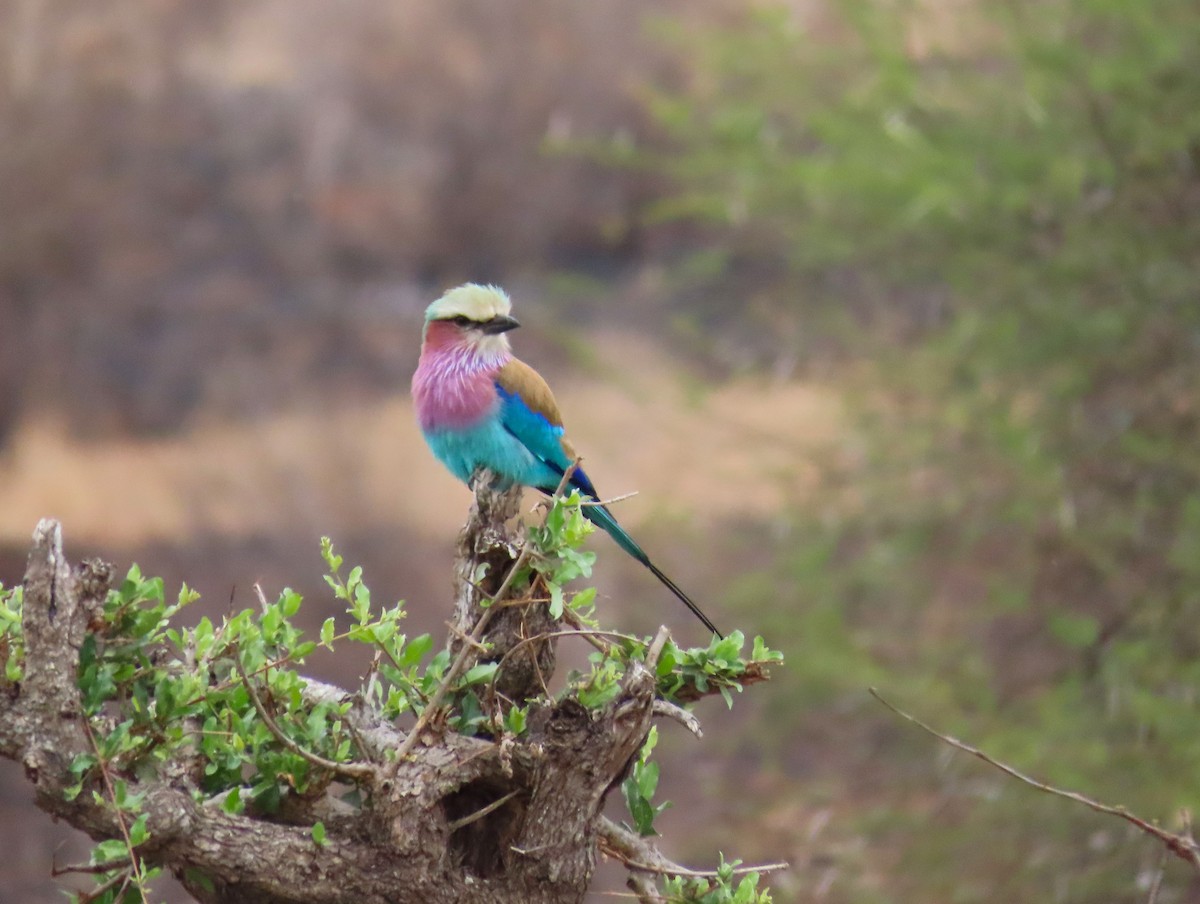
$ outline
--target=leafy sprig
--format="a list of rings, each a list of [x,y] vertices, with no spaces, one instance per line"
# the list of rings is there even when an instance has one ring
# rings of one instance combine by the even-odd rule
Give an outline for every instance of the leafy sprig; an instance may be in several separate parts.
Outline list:
[[[772,898],[768,890],[758,888],[762,876],[758,871],[744,872],[738,869],[741,860],[725,861],[723,856],[714,876],[676,876],[665,879],[662,886],[662,893],[671,904],[771,904]]]
[[[566,584],[581,577],[590,577],[595,560],[595,553],[581,548],[586,539],[596,528],[583,515],[584,499],[576,489],[569,496],[553,498],[542,523],[529,529],[529,540],[533,544],[535,553],[530,560],[530,572],[541,576],[549,595],[550,616],[555,619],[561,618],[567,605],[580,617],[590,617],[596,594],[594,587],[575,592],[568,601],[564,588]]]
[[[659,764],[649,760],[658,740],[657,727],[652,726],[642,747],[630,771],[630,775],[622,784],[622,791],[636,831],[643,837],[657,835],[653,825],[655,817],[670,806],[670,802],[654,803],[653,798],[656,792],[660,773]]]
[[[755,637],[749,658],[741,656],[746,640],[741,631],[734,631],[723,639],[714,638],[707,647],[682,648],[668,639],[655,666],[658,692],[665,700],[684,704],[694,702],[706,696],[719,694],[731,708],[733,691],[741,692],[745,686],[767,680],[769,665],[783,663],[783,653],[768,648],[761,637]],[[592,653],[589,658],[593,668],[587,675],[573,675],[572,690],[586,707],[598,708],[609,701],[631,661],[644,661],[651,638],[622,637],[603,651]]]
[[[0,582],[0,660],[4,665],[1,681],[14,684],[22,679],[24,672],[24,637],[22,625],[23,589],[20,585],[8,589]]]

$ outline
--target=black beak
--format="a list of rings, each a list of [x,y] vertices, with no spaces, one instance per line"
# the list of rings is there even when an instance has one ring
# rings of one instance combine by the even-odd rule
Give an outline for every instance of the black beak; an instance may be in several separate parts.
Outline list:
[[[498,315],[480,324],[479,327],[483,333],[490,335],[500,334],[519,327],[520,323],[515,318],[505,315]]]

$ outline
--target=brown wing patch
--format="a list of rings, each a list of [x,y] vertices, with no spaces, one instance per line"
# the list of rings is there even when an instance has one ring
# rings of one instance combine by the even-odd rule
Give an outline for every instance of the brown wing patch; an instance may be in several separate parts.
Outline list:
[[[579,457],[573,445],[564,435],[560,439],[560,444],[563,449],[566,456],[569,461],[573,462]]]
[[[533,368],[516,358],[512,358],[497,372],[496,381],[506,392],[518,394],[530,409],[542,415],[554,426],[562,427],[562,417],[548,384]]]

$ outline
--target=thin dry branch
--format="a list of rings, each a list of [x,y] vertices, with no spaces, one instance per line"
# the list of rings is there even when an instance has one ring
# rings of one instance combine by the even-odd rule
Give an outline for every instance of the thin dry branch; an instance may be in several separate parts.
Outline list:
[[[128,855],[128,862],[132,877],[136,884],[138,893],[143,903],[147,904],[146,897],[145,877],[142,868],[142,864],[133,844],[122,808],[118,804],[115,789],[108,765],[97,743],[89,722],[85,719],[82,726],[95,755],[109,801],[112,805],[118,827]]]
[[[339,763],[325,758],[311,752],[286,735],[280,728],[266,708],[249,678],[240,660],[240,655],[235,655],[233,659],[235,667],[259,716],[279,742],[288,749],[314,765],[338,775],[358,780],[371,779],[376,775],[376,768],[368,764],[356,763]]]
[[[604,499],[594,500],[586,500],[581,503],[581,507],[606,507],[636,497],[639,491],[632,491],[617,496]]]
[[[626,884],[640,904],[664,904],[665,900],[658,892],[653,876],[645,873],[631,871],[628,876]]]
[[[1168,849],[1165,845],[1161,851],[1160,857],[1156,868],[1154,877],[1147,900],[1147,904],[1157,904],[1159,894],[1165,869],[1165,864],[1168,853]]]
[[[899,708],[886,699],[874,688],[869,688],[871,695],[893,712],[941,741],[986,763],[1015,779],[1037,790],[1079,803],[1097,812],[1123,819],[1163,843],[1168,850],[1200,872],[1200,848],[1188,827],[1184,833],[1172,833],[1132,813],[1122,806],[1114,806],[1102,803],[1078,792],[1061,789],[1044,783],[1025,774],[1013,767],[994,758],[978,748],[938,731],[916,717]]]
[[[448,824],[448,831],[454,832],[483,818],[498,809],[522,792],[519,790],[514,790],[470,814],[459,819],[452,821]]]
[[[127,855],[118,859],[92,864],[70,864],[63,866],[52,865],[50,873],[52,877],[74,874],[96,874],[105,873],[129,867],[129,859]]]
[[[703,732],[698,718],[692,713],[675,704],[660,698],[656,698],[653,704],[653,715],[662,716],[672,719],[680,724],[698,739],[703,738]]]
[[[85,892],[79,893],[78,900],[83,904],[89,904],[102,898],[112,889],[119,887],[112,900],[120,901],[131,879],[131,873],[128,868],[124,871],[117,873],[104,882],[92,888]]]
[[[613,857],[632,870],[658,875],[689,878],[717,878],[717,870],[696,870],[681,866],[667,858],[645,839],[628,829],[601,815],[594,823],[604,852]],[[767,864],[735,867],[730,871],[734,874],[763,873],[786,869],[790,866],[786,861]]]
[[[396,762],[401,761],[410,754],[437,711],[453,683],[457,681],[484,635],[489,624],[500,608],[499,604],[504,600],[518,573],[528,561],[534,549],[527,542],[510,568],[503,582],[491,599],[491,605],[485,609],[448,670],[436,689],[410,732],[396,752]],[[566,470],[551,499],[558,499],[581,462],[578,458]]]

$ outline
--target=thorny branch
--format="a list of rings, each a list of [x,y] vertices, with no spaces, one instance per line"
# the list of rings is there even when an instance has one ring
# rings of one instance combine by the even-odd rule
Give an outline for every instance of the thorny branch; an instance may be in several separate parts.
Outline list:
[[[1047,784],[1031,777],[1013,767],[994,758],[980,749],[935,729],[918,718],[899,708],[884,697],[873,687],[868,691],[882,704],[897,715],[947,744],[980,760],[1036,790],[1079,803],[1097,812],[1121,818],[1164,844],[1166,849],[1200,872],[1200,846],[1192,835],[1190,823],[1185,814],[1185,830],[1181,833],[1170,832],[1130,812],[1124,807],[1105,804],[1078,792],[1061,789]]]

